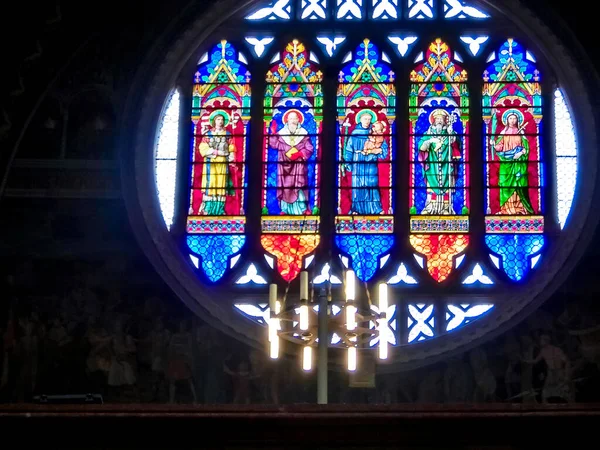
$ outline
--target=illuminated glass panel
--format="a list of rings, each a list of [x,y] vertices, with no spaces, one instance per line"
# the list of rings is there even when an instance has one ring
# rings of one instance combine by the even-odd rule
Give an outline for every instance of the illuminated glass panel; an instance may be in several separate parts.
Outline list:
[[[177,174],[177,157],[179,141],[180,97],[179,91],[173,89],[168,98],[164,110],[161,116],[157,139],[155,154],[155,181],[161,212],[167,227],[170,231],[174,218],[176,178]]]
[[[302,260],[315,250],[319,242],[320,195],[319,190],[321,146],[320,136],[323,116],[322,75],[303,43],[295,40],[286,46],[285,51],[273,58],[274,64],[267,74],[267,85],[264,97],[264,133],[261,241],[264,249],[277,259],[277,271],[287,281],[294,280],[302,269]]]
[[[469,2],[464,1],[460,0],[444,0],[444,18],[449,19],[483,19],[491,17],[487,13],[478,8],[469,5]]]
[[[482,49],[484,44],[489,40],[489,36],[461,36],[460,39],[467,47],[473,56],[478,56]]]
[[[435,14],[434,13],[434,0],[407,0],[407,15],[409,19],[433,19]]]
[[[327,19],[327,8],[328,0],[301,0],[301,4],[300,17],[303,20],[312,20]]]
[[[494,284],[491,278],[485,274],[480,264],[476,264],[473,269],[472,273],[465,278],[461,284],[472,285],[480,283],[482,284],[489,285]]]
[[[452,331],[460,328],[468,324],[481,317],[493,309],[494,304],[448,304],[446,307],[446,331]]]
[[[540,74],[522,46],[512,39],[508,39],[491,60],[483,76],[483,106],[486,197],[486,241],[489,247],[501,260],[502,268],[511,279],[517,281],[523,278],[530,268],[529,259],[542,249],[544,225],[542,189],[544,185],[541,142],[542,118],[542,104]],[[508,247],[502,248],[504,242]]]
[[[428,48],[423,62],[418,64],[410,75],[409,117],[410,125],[409,147],[410,167],[409,175],[410,189],[409,203],[411,242],[414,249],[426,258],[428,271],[437,282],[445,281],[454,267],[453,259],[465,250],[469,242],[469,138],[469,103],[466,72],[453,61],[450,47],[438,37]]]
[[[336,12],[336,18],[346,20],[358,20],[363,18],[363,0],[336,0],[337,5]]]
[[[396,107],[396,96],[394,84],[394,74],[389,66],[380,62],[381,54],[376,46],[366,38],[356,51],[354,59],[340,71],[337,98],[338,124],[338,214],[336,218],[336,242],[341,252],[349,256],[356,274],[364,282],[374,276],[379,260],[393,245],[394,236],[392,165],[395,159],[393,138],[395,130]]]
[[[371,18],[381,20],[388,20],[397,19],[399,16],[399,0],[371,0],[372,6]]]
[[[403,57],[406,56],[409,51],[416,42],[418,40],[417,36],[407,35],[409,36],[398,36],[394,35],[388,37],[389,41],[393,43],[396,46],[398,54]]]
[[[210,281],[218,281],[227,271],[229,258],[239,252],[244,243],[245,223],[246,156],[248,144],[250,113],[250,75],[237,50],[228,42],[223,40],[211,51],[208,58],[198,66],[194,79],[191,122],[193,139],[191,147],[191,186],[189,210],[187,220],[188,246],[201,259],[201,266]]]
[[[321,35],[317,37],[317,40],[321,45],[325,51],[330,57],[334,55],[339,45],[340,45],[347,39],[343,36],[331,36]]]
[[[557,205],[558,219],[561,229],[565,227],[571,208],[575,191],[577,175],[577,145],[572,117],[570,111],[563,94],[560,89],[556,89],[554,94],[555,134],[556,160],[556,173]]]
[[[267,6],[259,9],[246,17],[247,20],[254,21],[266,21],[289,20],[292,18],[292,8],[293,0],[276,0],[271,2]]]
[[[274,41],[274,37],[268,36],[261,36],[257,37],[246,37],[245,39],[252,47],[253,52],[257,58],[262,57],[266,50],[269,45]]]
[[[436,337],[435,324],[435,309],[433,304],[408,304],[406,317],[408,334],[408,343],[418,342]]]

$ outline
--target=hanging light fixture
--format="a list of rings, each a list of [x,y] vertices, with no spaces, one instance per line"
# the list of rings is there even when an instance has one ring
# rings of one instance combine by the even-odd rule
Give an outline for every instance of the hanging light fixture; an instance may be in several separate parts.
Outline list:
[[[269,302],[270,312],[268,320],[270,355],[273,360],[279,357],[281,338],[299,345],[303,348],[300,353],[302,369],[307,372],[313,370],[313,348],[321,345],[345,349],[347,370],[354,373],[357,369],[359,348],[372,349],[369,345],[373,338],[379,336],[377,347],[380,361],[388,358],[389,320],[386,313],[389,306],[388,287],[386,283],[378,284],[378,308],[361,308],[358,301],[356,275],[353,270],[346,270],[344,277],[343,297],[335,302],[329,285],[327,299],[321,294],[320,301],[317,305],[309,290],[309,275],[307,271],[300,272],[300,290],[299,301],[290,303],[287,297],[287,290],[282,300],[278,300],[276,283],[269,286]],[[325,333],[319,338],[320,323]],[[334,341],[332,335],[337,337]]]

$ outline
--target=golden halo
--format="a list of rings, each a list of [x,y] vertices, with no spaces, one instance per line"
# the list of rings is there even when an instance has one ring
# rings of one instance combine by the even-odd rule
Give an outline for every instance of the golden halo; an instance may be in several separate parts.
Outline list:
[[[429,120],[430,124],[433,124],[435,120],[435,117],[440,116],[445,116],[447,120],[448,117],[449,119],[450,114],[444,109],[438,108],[431,112],[429,116]]]
[[[229,115],[226,111],[222,110],[214,110],[209,117],[209,121],[212,126],[214,126],[214,120],[217,116],[221,115],[224,119],[224,125],[222,126],[226,127],[230,121],[230,119]]]
[[[365,114],[369,114],[372,118],[371,123],[375,123],[378,119],[376,114],[373,110],[369,109],[364,109],[359,111],[356,115],[355,120],[357,124],[360,122],[361,117]]]

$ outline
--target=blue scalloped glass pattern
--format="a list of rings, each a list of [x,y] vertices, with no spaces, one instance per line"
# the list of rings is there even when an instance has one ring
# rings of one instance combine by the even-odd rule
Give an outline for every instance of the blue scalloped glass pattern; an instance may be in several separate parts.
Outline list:
[[[187,236],[187,243],[190,250],[200,258],[202,268],[207,277],[210,281],[215,282],[221,279],[227,270],[229,258],[239,252],[245,243],[245,235],[195,235],[193,236]]]
[[[544,245],[544,236],[540,234],[529,234],[525,235],[515,234],[497,234],[495,235],[487,235],[485,238],[488,248],[493,252],[500,257],[502,268],[509,278],[515,281],[519,281],[524,278],[530,268],[530,258],[541,251]]]
[[[336,238],[336,244],[340,250],[351,258],[351,265],[357,276],[361,281],[368,281],[373,277],[378,267],[379,258],[392,247],[395,238],[391,235],[338,235]]]
[[[502,44],[499,52],[495,53],[488,66],[487,69],[491,81],[502,81],[515,82],[540,80],[540,75],[535,65],[535,58],[530,52],[526,51],[520,43],[511,38]]]

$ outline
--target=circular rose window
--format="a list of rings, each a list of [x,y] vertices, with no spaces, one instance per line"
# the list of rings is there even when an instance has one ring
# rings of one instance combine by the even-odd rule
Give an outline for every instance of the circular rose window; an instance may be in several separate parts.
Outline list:
[[[385,370],[396,370],[430,362],[447,352],[459,351],[512,325],[546,300],[568,273],[587,242],[586,225],[596,225],[590,206],[596,189],[597,141],[586,85],[572,54],[542,22],[519,2],[427,0],[278,0],[269,2],[218,1],[211,10],[199,10],[195,21],[180,20],[180,35],[164,37],[141,72],[129,102],[124,172],[129,211],[140,243],[160,273],[185,303],[209,323],[256,347],[285,337],[284,353],[318,345],[319,306],[328,305],[330,347],[354,348],[359,356],[386,345]]]

